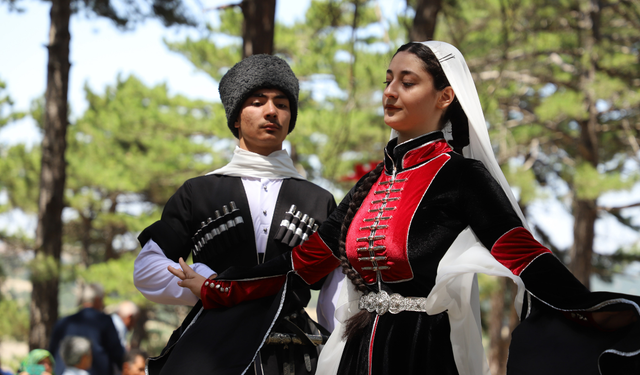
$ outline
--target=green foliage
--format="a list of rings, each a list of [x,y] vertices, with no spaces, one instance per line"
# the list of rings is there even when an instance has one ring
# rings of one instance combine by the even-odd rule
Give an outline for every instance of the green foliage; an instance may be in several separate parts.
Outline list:
[[[510,165],[510,166],[502,169],[509,183],[512,188],[518,189],[519,193],[519,200],[520,204],[526,206],[533,202],[536,199],[540,198],[540,193],[538,192],[535,174],[532,169],[527,169],[521,166]]]
[[[536,188],[552,180],[565,182],[573,199],[595,199],[607,191],[630,188],[636,180],[623,170],[626,160],[637,157],[634,147],[640,137],[640,114],[637,110],[640,93],[640,66],[637,62],[637,47],[640,42],[640,34],[637,4],[626,3],[599,9],[599,36],[581,20],[583,9],[572,0],[554,1],[534,0],[514,1],[484,0],[460,5],[443,2],[443,19],[439,20],[435,38],[451,42],[462,51],[474,76],[486,118],[490,124],[490,134],[500,162],[506,165],[512,157],[524,158],[532,167],[526,170],[503,168],[511,184],[519,188],[523,205],[536,196]],[[597,147],[595,155],[585,148],[586,129],[592,129]],[[584,43],[593,36],[591,47]],[[590,113],[595,113],[595,121],[589,119]]]
[[[587,115],[584,106],[584,95],[580,92],[565,90],[560,90],[542,100],[539,106],[534,109],[539,122],[555,121],[559,119],[570,118],[577,121],[584,120]]]
[[[29,149],[23,144],[17,144],[12,146],[8,146],[0,145],[0,191],[7,191],[7,202],[0,205],[0,213],[16,208],[20,209],[27,213],[37,213],[37,201],[39,185],[40,163],[40,153],[39,148]]]
[[[8,338],[22,341],[27,339],[29,330],[29,320],[28,307],[25,303],[18,300],[8,293],[0,292],[0,324],[0,340]],[[0,287],[3,286],[7,278],[7,268],[11,262],[8,262],[4,260],[0,265]]]
[[[224,112],[220,105],[169,95],[165,84],[148,88],[133,76],[126,79],[119,78],[115,86],[107,87],[104,94],[98,94],[86,89],[89,108],[69,130],[68,163],[66,198],[67,205],[78,215],[65,224],[65,243],[82,248],[85,263],[89,264],[103,259],[117,237],[138,232],[156,220],[160,208],[185,180],[208,171],[224,163],[220,156],[212,151],[212,146],[220,134],[228,135]]]
[[[288,138],[299,157],[297,161],[305,168],[310,179],[325,179],[333,183],[335,187],[349,188],[352,182],[342,182],[342,178],[351,171],[355,163],[382,159],[382,149],[388,140],[388,129],[379,114],[381,95],[386,68],[395,49],[405,38],[403,29],[395,23],[384,29],[376,13],[374,1],[313,0],[303,19],[291,25],[276,24],[274,47],[276,54],[286,59],[301,82],[302,90],[300,97],[299,112],[296,129]],[[220,12],[221,26],[215,29],[211,28],[211,34],[197,41],[188,39],[183,42],[167,43],[169,48],[184,55],[199,69],[207,73],[215,80],[219,80],[224,71],[241,59],[240,38],[234,43],[222,45],[216,35],[224,34],[233,37],[240,36],[241,12],[234,7]],[[323,87],[333,85],[338,89],[327,95],[321,96],[314,90],[322,83]],[[320,169],[314,169],[314,159],[320,162]],[[376,28],[384,32],[369,31]]]
[[[6,83],[0,79],[0,129],[7,124],[12,121],[14,121],[24,117],[24,113],[12,111],[13,102],[10,96],[6,92]]]
[[[610,191],[627,189],[631,188],[636,181],[632,179],[622,179],[620,173],[601,173],[588,163],[583,163],[575,169],[573,184],[574,189],[579,199],[595,199],[604,193]]]
[[[10,299],[0,298],[0,311],[3,311],[0,315],[0,332],[3,338],[11,338],[20,341],[26,341],[29,333],[29,310],[27,305],[16,300]]]
[[[181,53],[193,63],[197,68],[210,75],[214,80],[219,81],[228,68],[240,59],[241,53],[241,46],[234,44],[227,46],[221,46],[219,47],[214,44],[210,43],[206,39],[194,40],[188,38],[183,42],[171,42],[164,40],[170,50]]]
[[[113,305],[125,300],[129,300],[141,307],[150,307],[154,304],[147,300],[135,287],[133,283],[133,278],[134,262],[136,255],[133,251],[125,254],[118,259],[113,259],[100,263],[92,265],[83,270],[78,270],[78,275],[86,284],[95,283],[99,283],[105,288],[105,305]]]
[[[38,252],[33,260],[31,260],[29,264],[29,268],[31,275],[31,280],[35,282],[41,282],[56,279],[59,277],[60,267],[59,263],[53,256]]]

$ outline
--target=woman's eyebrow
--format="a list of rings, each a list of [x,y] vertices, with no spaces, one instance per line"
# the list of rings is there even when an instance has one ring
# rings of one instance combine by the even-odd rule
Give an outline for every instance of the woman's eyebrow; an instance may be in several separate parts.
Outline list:
[[[399,72],[399,74],[400,76],[411,75],[417,76],[418,75],[414,72],[410,70],[403,70]],[[387,74],[389,74],[393,75],[393,71],[389,69],[387,70]]]

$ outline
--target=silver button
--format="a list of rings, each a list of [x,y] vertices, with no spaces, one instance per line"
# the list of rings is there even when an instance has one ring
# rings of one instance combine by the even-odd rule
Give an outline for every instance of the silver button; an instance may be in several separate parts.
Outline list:
[[[267,213],[267,210],[263,210],[263,213],[266,217]]]
[[[265,185],[263,185],[263,188],[265,192],[268,191],[267,186]]]
[[[268,228],[264,228],[263,231],[265,234],[266,234],[268,230],[266,229]]]

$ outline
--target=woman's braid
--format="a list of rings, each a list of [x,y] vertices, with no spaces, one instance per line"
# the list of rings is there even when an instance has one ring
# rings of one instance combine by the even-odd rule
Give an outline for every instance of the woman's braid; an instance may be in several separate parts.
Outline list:
[[[347,212],[343,221],[339,243],[339,250],[342,269],[343,273],[347,276],[356,289],[366,294],[370,291],[361,275],[352,268],[346,253],[346,239],[349,228],[353,218],[367,196],[374,183],[377,181],[383,171],[384,163],[380,163],[365,179],[354,193],[350,202]],[[370,319],[370,313],[364,309],[347,320],[346,324],[344,338],[352,338],[361,333],[361,330],[366,327]]]
[[[381,163],[372,171],[369,174],[355,192],[351,200],[346,214],[342,224],[341,233],[339,241],[339,248],[341,264],[343,269],[343,273],[347,276],[356,287],[357,290],[367,293],[368,289],[363,279],[351,266],[347,258],[346,249],[346,239],[349,227],[353,218],[365,199],[374,183],[378,180],[385,164]]]

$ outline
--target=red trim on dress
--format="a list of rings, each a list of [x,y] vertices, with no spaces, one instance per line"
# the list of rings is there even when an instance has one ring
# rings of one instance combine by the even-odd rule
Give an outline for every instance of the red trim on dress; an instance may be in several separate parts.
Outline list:
[[[206,280],[201,287],[201,298],[204,309],[208,309],[234,306],[244,301],[257,299],[268,296],[274,295],[281,289],[284,284],[286,279],[286,275],[280,275],[271,277],[252,280],[232,281],[228,281]]]
[[[402,169],[407,169],[424,162],[437,155],[453,151],[446,141],[442,139],[438,139],[420,146],[407,152],[402,159]]]
[[[368,374],[371,375],[372,373],[372,364],[373,348],[376,329],[379,321],[380,316],[376,314],[375,320],[373,326],[372,333],[370,339],[368,365]]]
[[[363,278],[367,284],[372,284],[377,280],[372,260],[358,260],[365,258],[370,258],[370,252],[357,249],[371,248],[368,241],[364,239],[373,235],[373,247],[385,246],[374,251],[376,257],[386,257],[375,261],[380,270],[383,282],[396,282],[409,280],[413,278],[413,274],[408,255],[408,234],[415,212],[436,175],[451,157],[447,154],[442,154],[435,157],[430,153],[432,160],[418,167],[401,172],[396,175],[396,180],[391,184],[391,176],[383,173],[371,189],[351,222],[346,241],[347,255],[352,266]],[[371,220],[381,216],[374,234],[370,227],[376,223]],[[402,189],[388,194],[380,193],[387,189]],[[428,145],[434,147],[445,142]],[[388,202],[379,202],[384,198],[388,198]],[[379,216],[379,209],[385,210]]]
[[[495,259],[512,271],[514,275],[519,276],[522,271],[536,258],[540,255],[546,253],[552,252],[537,241],[536,241],[528,230],[522,227],[517,227],[506,233],[496,241],[491,250],[491,252]]]
[[[340,265],[340,261],[336,258],[331,250],[320,237],[317,232],[310,236],[308,240],[301,245],[295,247],[292,251],[292,260],[293,268],[300,277],[308,284],[312,284],[318,281],[331,272]]]

